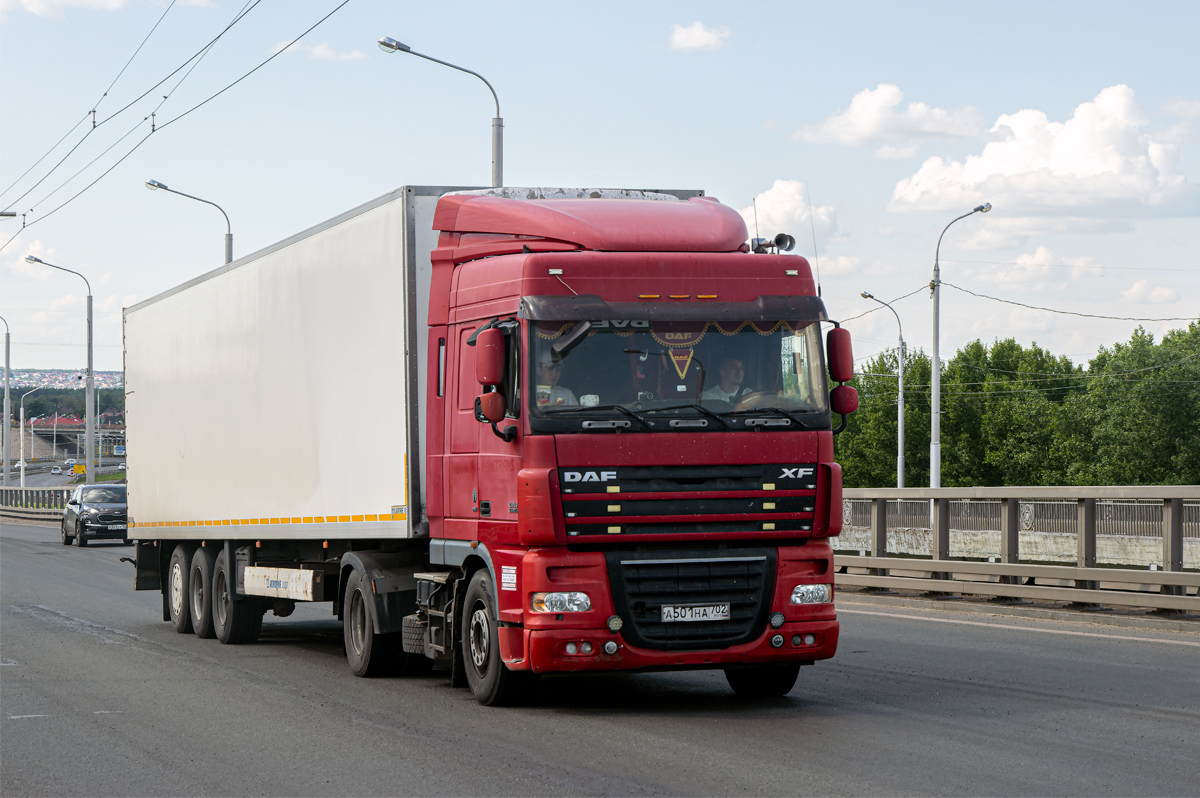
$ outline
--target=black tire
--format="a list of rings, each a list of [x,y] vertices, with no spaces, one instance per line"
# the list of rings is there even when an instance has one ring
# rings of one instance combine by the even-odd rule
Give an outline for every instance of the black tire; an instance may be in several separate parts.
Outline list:
[[[374,632],[374,622],[372,612],[372,602],[367,596],[360,572],[353,571],[347,579],[343,628],[346,656],[351,669],[356,676],[370,678],[394,674],[401,671],[406,656],[402,648],[402,633],[378,634]]]
[[[794,686],[800,670],[800,664],[788,664],[784,665],[751,667],[739,669],[725,669],[725,676],[731,688],[739,697],[755,699],[780,697],[788,694]]]
[[[180,543],[175,548],[171,556],[167,570],[166,601],[172,624],[177,632],[183,634],[192,633],[193,627],[188,602],[189,588],[188,584],[191,554],[186,544]]]
[[[75,529],[74,543],[76,547],[87,547],[87,542],[85,536],[85,530],[82,521],[77,521]]]
[[[238,600],[233,599],[234,581],[232,569],[228,567],[224,549],[217,555],[213,574],[212,601],[212,612],[216,636],[222,643],[229,644],[254,643],[262,630],[263,605],[249,596]]]
[[[509,706],[520,703],[526,698],[534,676],[529,672],[511,671],[502,661],[499,653],[497,616],[490,575],[485,569],[474,574],[466,592],[460,626],[462,654],[468,685],[478,702],[487,706]]]
[[[216,636],[213,618],[213,606],[212,597],[213,575],[215,568],[215,558],[208,547],[199,547],[192,556],[188,578],[188,607],[194,632],[200,638],[210,639]]]
[[[64,520],[61,526],[61,539],[62,545],[67,546],[71,544],[74,538],[67,532],[67,528],[65,520]]]

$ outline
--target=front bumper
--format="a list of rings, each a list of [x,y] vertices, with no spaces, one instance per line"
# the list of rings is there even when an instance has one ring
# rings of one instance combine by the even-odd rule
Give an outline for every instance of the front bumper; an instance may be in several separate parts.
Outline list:
[[[88,522],[81,523],[81,528],[84,534],[85,539],[96,540],[128,540],[128,531],[127,524],[122,525],[126,528],[116,529],[110,529],[115,524]]]
[[[605,629],[579,630],[523,630],[525,655],[522,661],[512,660],[508,662],[510,669],[527,669],[539,673],[614,670],[626,671],[716,669],[746,665],[763,665],[811,662],[832,657],[837,647],[840,624],[835,620],[784,623],[779,629],[768,628],[758,638],[748,643],[717,650],[672,651],[641,648],[631,645],[618,633],[614,634]],[[568,642],[580,643],[586,641],[593,643],[593,653],[569,655],[564,650]],[[814,645],[793,645],[793,636],[814,635]],[[617,652],[611,655],[604,653],[604,643],[611,640],[617,642]],[[785,642],[778,648],[771,645],[771,639],[781,634]]]

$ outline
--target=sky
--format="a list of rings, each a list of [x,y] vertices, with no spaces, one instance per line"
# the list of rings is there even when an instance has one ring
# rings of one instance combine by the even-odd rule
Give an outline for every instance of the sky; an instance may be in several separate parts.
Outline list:
[[[86,363],[83,280],[24,260],[28,254],[84,274],[95,295],[95,369],[121,370],[121,309],[220,266],[226,222],[216,208],[144,186],[149,178],[218,204],[230,217],[236,258],[248,254],[405,184],[488,185],[492,96],[476,77],[375,45],[381,35],[480,73],[496,88],[505,123],[505,185],[701,189],[740,211],[763,236],[787,231],[818,270],[825,304],[853,332],[858,363],[898,344],[897,318],[859,293],[894,302],[909,349],[931,350],[933,320],[928,286],[938,237],[948,222],[987,201],[994,209],[955,222],[942,239],[941,350],[944,358],[971,341],[1013,338],[1084,364],[1100,349],[1126,340],[1139,324],[1158,337],[1200,315],[1200,2],[1011,2],[1002,4],[789,2],[411,3],[366,0],[0,0],[0,207],[26,216],[0,221],[0,311],[12,333],[12,368],[83,368]],[[1087,318],[1022,307],[997,300],[1077,313],[1148,321]],[[273,55],[274,59],[203,105]]]

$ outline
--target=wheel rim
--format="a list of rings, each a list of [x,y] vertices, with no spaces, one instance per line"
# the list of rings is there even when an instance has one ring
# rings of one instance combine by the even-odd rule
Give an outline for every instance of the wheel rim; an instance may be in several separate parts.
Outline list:
[[[361,591],[355,590],[352,597],[349,623],[350,635],[350,643],[356,657],[361,657],[365,649],[367,631],[367,622],[365,604]]]
[[[227,600],[228,602],[226,579],[224,571],[219,571],[215,574],[213,589],[215,599],[213,603],[214,619],[217,625],[223,628],[226,624],[227,612]]]
[[[206,596],[203,585],[203,579],[200,571],[197,569],[193,572],[190,584],[191,596],[191,607],[193,618],[201,618],[204,614]]]
[[[170,595],[171,609],[173,616],[178,617],[182,614],[183,600],[182,569],[180,564],[176,562],[172,566],[170,578]]]
[[[483,606],[477,606],[472,615],[471,620],[469,637],[471,658],[475,667],[481,674],[486,672],[490,647],[490,622],[486,610]]]

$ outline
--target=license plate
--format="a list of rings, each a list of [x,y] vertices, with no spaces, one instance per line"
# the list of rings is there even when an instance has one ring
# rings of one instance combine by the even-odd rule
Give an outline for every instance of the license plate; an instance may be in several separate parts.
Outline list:
[[[127,529],[127,524],[111,524],[107,526],[109,530],[123,530]]]
[[[661,622],[682,622],[726,620],[730,619],[730,605],[726,603],[712,605],[665,605],[661,607]]]

